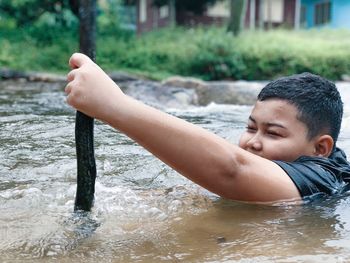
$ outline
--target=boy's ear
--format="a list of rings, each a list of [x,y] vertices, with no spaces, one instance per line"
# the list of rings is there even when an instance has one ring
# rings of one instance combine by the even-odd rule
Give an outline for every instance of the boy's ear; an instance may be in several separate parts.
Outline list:
[[[332,152],[334,144],[333,138],[329,135],[321,135],[315,142],[315,156],[324,157],[328,157]]]

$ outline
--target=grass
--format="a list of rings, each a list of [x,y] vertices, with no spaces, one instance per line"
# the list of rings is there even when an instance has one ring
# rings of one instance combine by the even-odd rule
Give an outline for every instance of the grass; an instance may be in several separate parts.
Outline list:
[[[312,30],[290,31],[286,30],[262,31],[246,31],[235,37],[221,28],[198,28],[194,29],[174,28],[168,28],[146,34],[139,37],[124,31],[119,30],[99,33],[97,41],[97,62],[107,71],[124,71],[158,80],[173,75],[195,76],[205,80],[228,79],[245,79],[249,80],[270,79],[283,75],[288,75],[307,71],[322,75],[334,80],[340,79],[342,75],[350,73],[350,30]],[[0,68],[5,67],[20,70],[45,71],[65,74],[68,70],[67,62],[70,55],[78,50],[78,34],[76,29],[64,30],[52,28],[8,29],[0,28]]]

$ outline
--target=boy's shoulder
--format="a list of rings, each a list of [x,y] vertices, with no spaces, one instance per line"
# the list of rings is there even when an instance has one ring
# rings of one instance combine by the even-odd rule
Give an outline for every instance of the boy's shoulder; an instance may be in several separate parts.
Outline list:
[[[336,147],[328,158],[323,157],[319,157],[303,156],[299,158],[294,162],[297,163],[314,163],[326,169],[335,170],[335,174],[340,168],[341,172],[346,172],[350,173],[350,164],[344,151],[340,148]]]
[[[292,162],[275,161],[288,175],[297,187],[302,197],[310,196],[315,194],[324,193],[330,195],[341,193],[347,190],[350,184],[350,164],[347,160],[346,154],[340,148],[336,148],[328,158],[320,157],[303,156]]]

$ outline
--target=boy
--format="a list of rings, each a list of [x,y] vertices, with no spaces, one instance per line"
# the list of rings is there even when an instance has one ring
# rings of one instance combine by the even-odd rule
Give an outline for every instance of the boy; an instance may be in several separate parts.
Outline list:
[[[350,180],[350,167],[345,155],[335,144],[339,133],[343,110],[341,98],[334,84],[316,75],[304,74],[279,79],[268,84],[260,93],[248,121],[248,125],[237,146],[197,126],[143,104],[125,95],[119,88],[103,71],[85,55],[77,53],[72,55],[69,62],[72,71],[67,75],[68,83],[65,89],[68,104],[90,116],[105,122],[124,133],[174,169],[194,182],[223,197],[234,200],[254,202],[273,202],[287,200],[300,200],[304,197],[322,193],[333,194],[346,191],[349,184],[344,181]]]

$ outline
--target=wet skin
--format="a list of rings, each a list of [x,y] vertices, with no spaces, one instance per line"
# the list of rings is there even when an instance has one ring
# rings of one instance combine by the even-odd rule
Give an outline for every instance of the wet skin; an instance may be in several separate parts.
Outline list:
[[[181,174],[197,184],[222,197],[233,200],[264,203],[285,200],[300,200],[301,196],[294,183],[282,168],[271,159],[292,161],[302,155],[327,157],[333,146],[332,138],[326,134],[317,135],[314,139],[308,140],[306,126],[297,119],[297,109],[283,100],[269,100],[262,102],[257,102],[251,114],[247,130],[242,136],[239,146],[231,143],[224,139],[202,128],[146,105],[124,94],[121,90],[98,65],[82,54],[73,54],[70,60],[71,70],[67,77],[68,83],[65,89],[68,104],[89,116],[99,119],[128,136],[155,156]]]
[[[314,155],[315,144],[314,139],[309,140],[307,137],[307,126],[297,118],[298,111],[295,106],[284,100],[274,99],[264,101],[257,101],[249,117],[246,130],[242,135],[239,141],[239,146],[244,149],[250,152],[267,159],[272,160],[294,161],[299,157],[304,155],[309,156]]]

